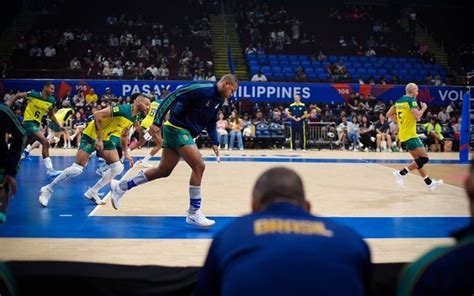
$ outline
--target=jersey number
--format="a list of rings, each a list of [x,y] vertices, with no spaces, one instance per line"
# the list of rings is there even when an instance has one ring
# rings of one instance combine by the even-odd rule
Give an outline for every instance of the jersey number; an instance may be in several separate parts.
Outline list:
[[[402,117],[401,116],[402,112],[397,112],[398,123],[401,124],[402,124]]]
[[[39,118],[40,116],[40,111],[36,111],[34,114],[35,119],[36,118]]]

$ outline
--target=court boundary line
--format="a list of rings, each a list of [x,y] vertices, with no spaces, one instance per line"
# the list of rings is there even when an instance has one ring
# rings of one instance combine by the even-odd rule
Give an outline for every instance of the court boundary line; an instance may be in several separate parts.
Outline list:
[[[95,212],[101,207],[107,205],[107,203],[103,205],[96,205],[94,209],[86,216],[88,217],[95,216]],[[132,166],[131,166],[119,180],[120,181],[122,181],[129,173],[135,166],[136,165]],[[102,200],[106,202],[110,195],[111,195],[111,191],[110,189]]]
[[[453,188],[455,188],[462,191],[465,191],[465,189],[464,187],[460,187],[444,182],[443,181],[443,186],[449,186]],[[378,163],[368,163],[371,164],[376,165],[382,167],[386,169],[389,169],[393,171],[395,171],[397,170],[390,167],[382,165],[384,164]],[[417,178],[421,178],[421,176],[419,174],[418,176],[413,173],[408,173],[408,176],[411,176]]]

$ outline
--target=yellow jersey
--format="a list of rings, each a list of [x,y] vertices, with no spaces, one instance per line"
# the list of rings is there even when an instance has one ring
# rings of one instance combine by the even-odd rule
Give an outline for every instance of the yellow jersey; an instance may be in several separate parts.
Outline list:
[[[416,130],[416,124],[417,120],[413,114],[412,115],[411,109],[415,108],[419,108],[415,98],[407,96],[403,96],[402,98],[395,102],[395,110],[398,124],[399,128],[399,138],[402,143],[410,139],[418,137]]]
[[[153,124],[154,119],[156,112],[158,109],[160,105],[160,103],[156,101],[155,101],[150,104],[150,106],[149,111],[145,118],[143,119],[141,123],[141,127],[146,130],[147,129]]]
[[[141,118],[140,114],[133,116],[132,111],[133,106],[130,104],[125,104],[112,107],[112,112],[111,117],[104,118],[102,121],[103,135],[103,141],[109,140],[111,136],[121,137],[122,131],[131,127],[134,123],[139,122]],[[93,119],[87,126],[84,130],[83,133],[91,138],[95,140],[97,138],[95,122]]]
[[[60,124],[64,124],[64,122],[71,118],[74,113],[74,110],[71,108],[62,108],[56,111],[55,115],[56,118]],[[53,131],[57,132],[61,132],[61,131],[57,125],[52,121],[50,120],[48,125]]]
[[[35,121],[41,124],[43,117],[53,108],[56,103],[56,99],[52,96],[47,97],[49,98],[44,99],[41,92],[37,92],[29,91],[27,95],[28,102],[24,114],[24,121]]]

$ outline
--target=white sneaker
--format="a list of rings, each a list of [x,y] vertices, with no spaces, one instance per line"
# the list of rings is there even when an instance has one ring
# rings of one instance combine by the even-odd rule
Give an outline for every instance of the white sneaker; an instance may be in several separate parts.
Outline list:
[[[431,184],[429,185],[428,186],[428,190],[431,192],[433,192],[436,188],[444,183],[445,182],[441,179],[439,180],[433,180]]]
[[[62,173],[62,171],[58,170],[60,171],[56,170],[48,170],[47,172],[47,176],[51,178],[55,178],[56,177]]]
[[[119,185],[120,183],[120,181],[116,180],[112,180],[111,183],[111,201],[112,205],[115,210],[118,210],[120,206],[120,200],[123,196],[125,192],[126,191],[121,190]]]
[[[49,200],[53,191],[48,185],[41,187],[40,192],[39,201],[40,203],[43,207],[47,207]]]
[[[199,210],[198,210],[193,214],[192,214],[188,212],[188,214],[186,218],[186,223],[200,227],[204,228],[208,228],[214,225],[216,221],[208,219],[207,219],[203,213]]]
[[[395,171],[394,170],[393,175],[397,184],[400,188],[404,188],[404,182],[403,177],[400,173],[399,171]]]
[[[369,152],[369,148],[367,146],[364,150],[365,152]]]
[[[147,161],[141,160],[140,163],[143,167],[147,168],[151,168],[153,167],[153,163],[152,165],[151,163]]]
[[[89,200],[96,204],[97,205],[104,205],[105,203],[99,196],[98,192],[94,190],[91,188],[90,188],[84,193],[84,197]]]

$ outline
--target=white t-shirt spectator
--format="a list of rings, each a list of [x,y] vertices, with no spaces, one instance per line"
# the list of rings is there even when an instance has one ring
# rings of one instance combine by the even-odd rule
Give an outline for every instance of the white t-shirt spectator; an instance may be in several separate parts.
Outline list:
[[[167,65],[161,65],[159,69],[158,70],[158,77],[167,79],[169,76],[169,69],[165,66]]]
[[[146,71],[150,71],[151,74],[156,78],[158,75],[158,68],[156,66],[153,65],[149,66],[147,69],[146,67]]]
[[[52,57],[56,55],[56,50],[55,48],[51,46],[52,47],[47,46],[44,50],[44,56],[47,57]]]
[[[114,76],[123,77],[123,70],[121,66],[115,66],[112,70],[112,75]]]
[[[266,82],[267,80],[266,76],[262,73],[260,76],[258,73],[256,75],[255,73],[251,79],[252,82]]]

